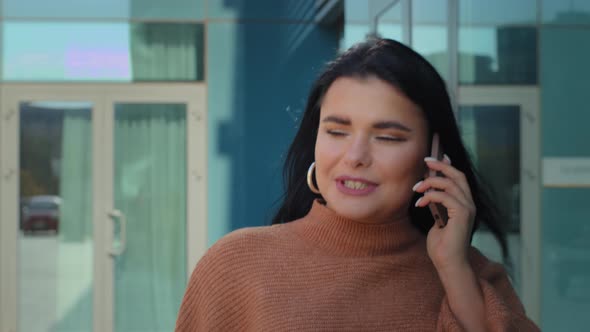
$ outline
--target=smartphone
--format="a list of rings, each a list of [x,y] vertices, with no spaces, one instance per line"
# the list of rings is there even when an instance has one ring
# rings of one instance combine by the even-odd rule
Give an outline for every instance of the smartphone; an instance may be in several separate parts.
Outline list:
[[[448,216],[447,209],[442,204],[438,203],[430,203],[429,208],[433,217],[435,222],[439,225],[440,228],[445,227],[448,221]],[[438,133],[434,133],[433,135],[431,147],[431,152],[430,156],[439,160],[443,160],[443,156],[444,152],[442,150]],[[426,177],[441,176],[445,176],[440,172],[429,169]],[[433,188],[429,190],[434,190]]]

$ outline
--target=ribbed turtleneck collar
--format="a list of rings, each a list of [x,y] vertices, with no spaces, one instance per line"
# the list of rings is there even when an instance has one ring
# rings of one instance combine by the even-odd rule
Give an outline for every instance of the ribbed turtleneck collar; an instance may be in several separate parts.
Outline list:
[[[326,206],[316,200],[308,214],[303,219],[296,221],[293,225],[299,233],[319,247],[333,253],[338,254],[356,256],[375,256],[392,254],[406,249],[424,237],[415,226],[408,222],[394,222],[386,224],[365,224],[342,217]]]

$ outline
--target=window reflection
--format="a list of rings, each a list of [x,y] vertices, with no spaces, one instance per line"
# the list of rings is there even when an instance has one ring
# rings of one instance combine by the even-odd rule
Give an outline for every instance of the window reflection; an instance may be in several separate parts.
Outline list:
[[[67,18],[103,18],[107,19],[152,18],[175,19],[204,19],[204,1],[186,0],[169,0],[165,1],[155,0],[86,0],[82,1],[62,0],[45,1],[39,0],[2,0],[3,15],[10,18],[56,18],[60,19]]]
[[[414,24],[446,24],[447,20],[447,2],[438,0],[412,0],[412,19]]]
[[[462,137],[471,156],[484,179],[493,191],[496,200],[506,221],[505,228],[511,232],[520,232],[520,110],[518,106],[460,106],[459,119]]]
[[[543,23],[558,24],[590,24],[590,2],[586,0],[571,0],[567,1],[557,0],[542,0],[542,16]]]
[[[344,0],[345,4],[345,20],[348,25],[348,22],[368,22],[370,19],[369,11],[368,2],[355,0]]]
[[[19,22],[4,23],[3,54],[3,80],[8,81],[196,81],[203,80],[203,46],[204,32],[202,24],[148,23],[36,22]]]
[[[19,321],[20,331],[92,331],[93,289],[93,270],[92,183],[92,102],[52,101],[20,102],[20,131],[19,135],[20,165],[20,231],[18,235]]]
[[[445,25],[425,24],[421,24],[419,25],[414,25],[412,35],[412,47],[429,61],[437,70],[444,79],[448,79],[449,70],[448,49],[448,31]]]
[[[13,81],[54,81],[87,80],[98,81],[105,80],[126,81],[130,80],[130,61],[128,53],[129,37],[129,32],[125,23],[63,23],[28,22],[8,22],[4,24],[3,53],[3,70],[4,80]]]
[[[520,207],[521,201],[520,170],[521,166],[520,123],[520,106],[479,106],[460,106],[458,120],[460,125],[462,138],[473,161],[481,175],[500,211],[503,227],[507,232],[507,237],[509,252],[509,260],[505,262],[512,278],[512,282],[517,292],[521,291],[521,278],[522,268],[520,259],[521,245],[520,227],[521,223],[521,212]],[[483,224],[473,240],[474,245],[482,251],[489,258],[499,262],[503,261],[500,245]]]
[[[535,27],[506,26],[508,27],[461,27],[459,31],[459,59],[460,83],[465,84],[537,84],[537,33]]]
[[[360,23],[359,24],[347,23],[344,27],[344,38],[340,47],[343,50],[345,50],[357,43],[365,39],[369,33],[371,28],[368,23],[364,24]],[[386,35],[383,37],[392,38]],[[401,27],[400,29],[400,35],[401,33]]]
[[[375,1],[370,7],[370,11],[374,16],[373,20],[377,19],[377,32],[379,36],[386,38],[402,41],[403,37],[403,30],[402,26],[403,22],[402,15],[402,5],[400,2],[390,1]]]
[[[537,84],[537,35],[536,30],[537,14],[537,5],[535,0],[514,1],[506,0],[493,1],[479,0],[467,0],[459,2],[459,69],[460,83],[465,84]]]
[[[134,81],[198,81],[203,80],[203,45],[204,33],[203,26],[199,24],[149,23],[137,23],[131,25],[131,47],[132,76]]]
[[[369,3],[369,7],[370,13],[374,16],[379,15],[379,23],[398,23],[402,22],[402,3],[397,1],[373,1]]]
[[[380,37],[391,39],[393,39],[401,42],[403,38],[403,34],[402,25],[398,23],[388,23],[382,22],[384,23],[379,23],[377,31]]]
[[[484,24],[489,25],[520,24],[535,24],[537,20],[536,18],[537,12],[537,0],[521,0],[517,1],[509,0],[496,0],[492,1],[486,0],[461,0],[459,3],[459,16],[461,25],[480,25]]]

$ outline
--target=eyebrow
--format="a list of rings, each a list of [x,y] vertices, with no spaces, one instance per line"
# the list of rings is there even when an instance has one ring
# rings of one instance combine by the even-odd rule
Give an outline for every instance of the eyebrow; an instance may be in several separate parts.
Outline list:
[[[378,129],[397,129],[408,132],[411,132],[412,130],[398,121],[380,121],[382,122],[377,122],[373,124],[373,128]],[[351,120],[347,119],[336,116],[326,116],[321,122],[331,122],[336,123],[342,125],[351,125]]]

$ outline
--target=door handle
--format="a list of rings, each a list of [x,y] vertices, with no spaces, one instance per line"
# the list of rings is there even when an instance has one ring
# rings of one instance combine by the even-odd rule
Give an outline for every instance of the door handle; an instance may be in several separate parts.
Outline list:
[[[108,250],[109,254],[113,257],[119,256],[125,252],[126,248],[126,231],[127,223],[125,215],[119,210],[116,209],[108,213],[109,217],[114,223],[115,219],[118,219],[120,224],[120,242],[118,247],[114,247],[112,243],[111,246]]]

